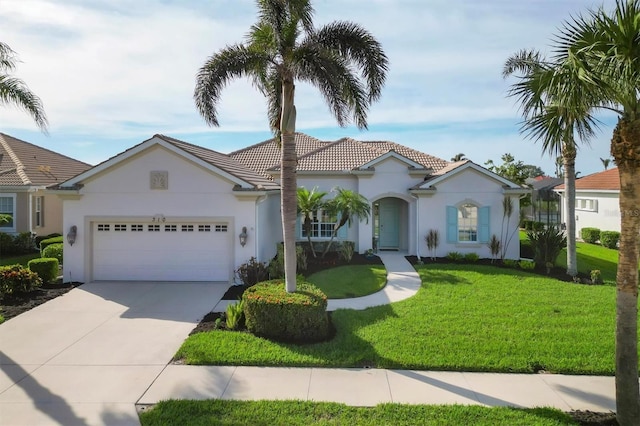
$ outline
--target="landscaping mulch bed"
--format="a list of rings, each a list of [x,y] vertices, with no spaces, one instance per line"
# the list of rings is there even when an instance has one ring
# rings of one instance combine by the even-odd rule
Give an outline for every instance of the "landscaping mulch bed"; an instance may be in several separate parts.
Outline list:
[[[4,296],[0,301],[0,314],[7,320],[14,317],[50,300],[62,295],[83,283],[74,282],[72,283],[64,283],[44,285],[36,290],[28,293],[18,293]]]

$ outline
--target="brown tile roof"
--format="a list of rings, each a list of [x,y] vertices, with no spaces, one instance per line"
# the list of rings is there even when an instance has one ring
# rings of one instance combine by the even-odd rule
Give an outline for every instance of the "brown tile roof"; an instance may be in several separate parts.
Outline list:
[[[227,154],[233,159],[248,168],[270,178],[266,170],[280,164],[280,150],[273,138],[259,143]],[[296,151],[298,157],[328,144],[330,142],[325,142],[302,133],[295,133]]]
[[[445,167],[451,163],[442,159],[413,149],[397,143],[388,141],[363,141],[363,143],[371,146],[386,153],[392,150],[403,156],[408,158],[422,165],[427,168],[437,171]]]
[[[182,141],[163,135],[154,135],[157,137],[193,155],[210,164],[223,170],[233,176],[253,185],[255,188],[268,190],[279,189],[279,187],[276,183],[269,179],[243,165],[229,156],[209,149]]]
[[[12,137],[0,132],[0,186],[46,186],[60,183],[85,171],[92,166],[85,163],[32,144]]]
[[[620,180],[617,166],[616,168],[609,169],[602,172],[595,173],[581,178],[576,179],[575,185],[577,190],[620,190]],[[561,190],[565,189],[565,185],[562,184],[555,187],[555,189]]]

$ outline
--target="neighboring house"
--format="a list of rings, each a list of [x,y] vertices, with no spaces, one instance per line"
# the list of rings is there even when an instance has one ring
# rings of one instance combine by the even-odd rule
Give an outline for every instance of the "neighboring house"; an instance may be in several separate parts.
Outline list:
[[[39,235],[46,235],[62,232],[62,201],[56,196],[45,192],[46,187],[53,184],[58,184],[90,168],[90,165],[12,137],[0,132],[0,213],[11,216],[12,220],[8,223],[0,224],[0,232],[15,234],[23,232],[30,232]]]
[[[277,244],[282,241],[279,181],[280,150],[272,139],[226,155],[162,135],[155,136],[57,186],[55,190],[64,201],[64,230],[77,229],[75,244],[65,243],[65,280],[146,280],[231,281],[236,268],[253,257],[267,262],[275,255]],[[504,226],[501,202],[505,196],[513,198],[515,208],[508,231],[516,233],[518,224],[518,199],[526,190],[468,160],[451,163],[392,142],[362,142],[347,138],[327,143],[297,132],[298,185],[328,191],[336,187],[354,190],[366,197],[373,207],[370,221],[355,222],[338,235],[338,241],[353,240],[359,253],[373,248],[375,240],[379,249],[404,251],[412,255],[427,256],[425,237],[430,229],[438,229],[441,236],[438,257],[452,251],[477,253],[482,257],[491,257],[487,244],[492,234],[500,235]],[[312,240],[327,241],[337,218],[322,212],[315,214]],[[519,258],[519,244],[516,236],[507,250],[507,258]],[[298,240],[307,240],[298,223]],[[241,244],[241,235],[246,237],[246,245]]]
[[[548,226],[561,224],[561,209],[562,211],[561,199],[558,193],[553,190],[556,186],[564,182],[564,178],[556,178],[545,176],[539,176],[532,179],[528,179],[526,183],[530,188],[531,192],[531,204],[525,208],[524,217],[530,220],[541,222]]]
[[[575,205],[576,223],[576,235],[580,237],[580,229],[587,227],[594,227],[604,231],[620,231],[621,219],[619,205],[620,182],[618,167],[585,176],[576,180],[576,201]],[[563,183],[553,188],[561,197],[564,206],[565,200],[565,187]],[[566,223],[566,212],[562,211],[562,222]]]

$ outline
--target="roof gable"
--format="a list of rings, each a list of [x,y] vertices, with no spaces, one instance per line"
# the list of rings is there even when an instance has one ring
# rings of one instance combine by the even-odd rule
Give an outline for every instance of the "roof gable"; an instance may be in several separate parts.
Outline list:
[[[215,173],[220,175],[234,183],[238,188],[247,190],[258,189],[263,190],[278,189],[278,185],[243,166],[227,156],[212,150],[194,145],[162,135],[156,134],[151,138],[105,161],[60,185],[61,188],[73,187],[94,176],[101,173],[134,156],[154,146],[161,146]]]
[[[90,168],[89,164],[80,161],[7,135],[0,132],[0,186],[45,186],[60,183]]]
[[[516,190],[524,190],[526,189],[483,167],[476,164],[469,160],[464,160],[452,163],[445,167],[433,173],[425,179],[425,181],[414,187],[411,189],[418,190],[426,190],[433,189],[437,184],[458,174],[470,169],[480,173],[500,183],[506,188]]]

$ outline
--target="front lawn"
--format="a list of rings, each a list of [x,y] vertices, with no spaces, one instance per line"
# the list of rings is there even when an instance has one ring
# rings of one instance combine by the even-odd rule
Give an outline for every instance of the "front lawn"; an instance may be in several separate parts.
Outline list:
[[[142,426],[160,425],[165,426],[182,426],[187,421],[189,425],[356,425],[452,425],[503,426],[522,425],[543,426],[578,425],[570,416],[558,410],[546,408],[520,409],[505,407],[493,407],[452,405],[448,406],[383,404],[373,407],[351,407],[344,404],[296,401],[226,401],[222,400],[184,401],[169,400],[160,402],[153,409],[139,414]]]
[[[313,274],[308,277],[307,281],[317,286],[331,299],[338,299],[359,297],[374,293],[382,289],[386,283],[386,268],[382,265],[349,265],[324,270]]]
[[[614,368],[615,290],[612,286],[590,286],[573,284],[516,270],[483,265],[427,264],[417,268],[424,284],[417,295],[401,302],[367,309],[363,311],[337,310],[331,316],[337,331],[332,341],[306,345],[276,343],[244,332],[213,331],[190,336],[175,355],[190,364],[289,366],[362,367],[468,371],[533,372],[542,370],[559,373],[613,375]]]

